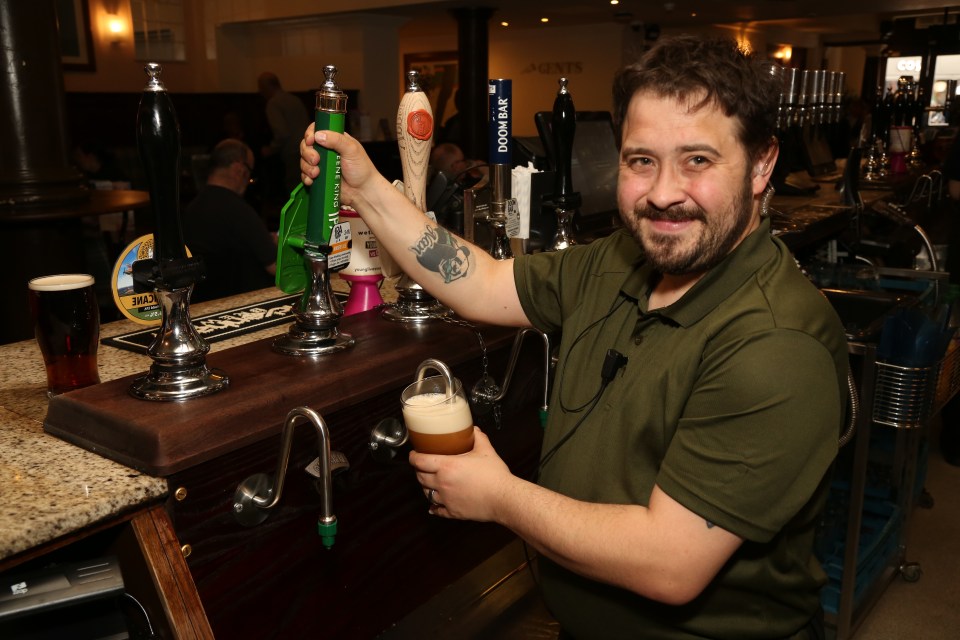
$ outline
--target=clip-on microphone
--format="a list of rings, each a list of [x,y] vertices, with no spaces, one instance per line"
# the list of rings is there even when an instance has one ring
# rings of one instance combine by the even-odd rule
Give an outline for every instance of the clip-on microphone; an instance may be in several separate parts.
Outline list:
[[[601,376],[605,384],[609,383],[620,369],[627,364],[628,358],[615,349],[608,349],[601,370]]]

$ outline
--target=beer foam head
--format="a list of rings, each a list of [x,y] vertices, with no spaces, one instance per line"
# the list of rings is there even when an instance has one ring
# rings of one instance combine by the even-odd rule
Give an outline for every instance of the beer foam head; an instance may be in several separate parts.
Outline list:
[[[29,281],[28,285],[30,289],[37,291],[64,291],[88,287],[94,284],[94,276],[86,274],[61,274],[35,278]]]
[[[402,410],[407,428],[412,431],[437,435],[457,432],[472,426],[472,418],[469,405],[463,397],[458,395],[448,396],[441,393],[428,392],[410,397],[404,400]]]

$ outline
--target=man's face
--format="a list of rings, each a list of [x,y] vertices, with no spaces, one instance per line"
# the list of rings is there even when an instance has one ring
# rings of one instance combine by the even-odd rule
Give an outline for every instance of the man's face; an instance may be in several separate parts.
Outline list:
[[[640,92],[631,99],[623,129],[618,186],[618,202],[622,220],[644,249],[648,259],[659,272],[674,275],[702,273],[716,265],[759,225],[759,214],[753,198],[765,188],[767,180],[750,162],[737,136],[737,123],[710,103],[691,113],[684,102]]]

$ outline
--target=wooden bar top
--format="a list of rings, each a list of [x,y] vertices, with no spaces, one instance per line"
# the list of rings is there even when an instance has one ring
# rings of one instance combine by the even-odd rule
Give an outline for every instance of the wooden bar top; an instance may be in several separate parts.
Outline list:
[[[343,318],[339,328],[355,337],[356,345],[338,353],[306,358],[278,354],[271,349],[272,337],[208,355],[207,365],[225,371],[231,380],[227,389],[213,395],[176,402],[151,402],[130,397],[128,390],[134,375],[52,398],[43,429],[67,441],[154,476],[167,476],[278,433],[289,409],[304,405],[326,415],[412,381],[418,364],[430,356],[444,361],[456,371],[456,365],[479,355],[479,343],[473,330],[436,320],[420,325],[383,320],[378,309]],[[484,340],[489,348],[513,338],[515,329],[483,327]]]

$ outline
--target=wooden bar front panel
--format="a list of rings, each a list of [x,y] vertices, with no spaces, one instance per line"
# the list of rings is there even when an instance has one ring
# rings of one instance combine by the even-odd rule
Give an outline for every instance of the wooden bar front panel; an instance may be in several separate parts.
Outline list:
[[[187,498],[168,502],[180,541],[193,547],[188,562],[216,638],[225,638],[370,638],[378,635],[507,544],[514,536],[498,525],[448,521],[429,515],[427,502],[407,461],[408,445],[388,462],[376,461],[367,449],[371,428],[384,417],[400,417],[398,398],[405,381],[363,402],[324,415],[331,432],[331,449],[345,453],[351,467],[335,476],[332,508],[338,519],[338,536],[331,550],[323,548],[316,530],[321,501],[305,468],[317,455],[316,434],[307,424],[298,426],[282,498],[264,523],[248,528],[237,523],[232,513],[233,493],[240,482],[253,473],[273,473],[281,439],[275,436],[171,476],[171,491],[184,487]],[[530,478],[537,462],[542,434],[537,412],[542,391],[542,372],[521,363],[503,407],[504,423],[496,430],[490,417],[475,416],[501,455],[517,474]],[[481,375],[479,360],[453,367],[467,388]],[[509,346],[502,346],[491,354],[491,370],[501,380]],[[520,363],[541,362],[530,342]]]
[[[440,322],[419,326],[383,321],[375,311],[344,318],[342,329],[358,338],[353,349],[314,359],[278,355],[264,340],[210,355],[209,365],[223,369],[231,378],[230,388],[218,394],[183,402],[163,403],[138,401],[127,394],[132,376],[53,398],[44,429],[65,439],[149,473],[168,477],[171,492],[167,505],[179,543],[191,547],[187,563],[216,638],[374,638],[513,540],[512,534],[496,525],[449,521],[428,515],[428,504],[407,461],[408,446],[386,461],[375,460],[368,449],[371,429],[384,417],[400,418],[400,391],[412,381],[417,365],[430,356],[446,362],[468,390],[482,374],[479,345],[473,330]],[[313,427],[298,424],[282,498],[263,523],[249,528],[238,523],[232,512],[236,487],[251,474],[275,472],[282,424],[289,409],[303,405],[316,409],[329,425],[332,449],[344,453],[351,466],[335,476],[332,507],[338,519],[338,535],[332,549],[322,547],[316,528],[321,503],[312,478],[303,470],[319,453]],[[502,410],[503,424],[496,430],[491,415],[474,415],[514,473],[531,478],[538,457],[542,433],[537,412],[543,395],[543,342],[527,340]],[[515,330],[482,326],[493,376],[502,381]]]

